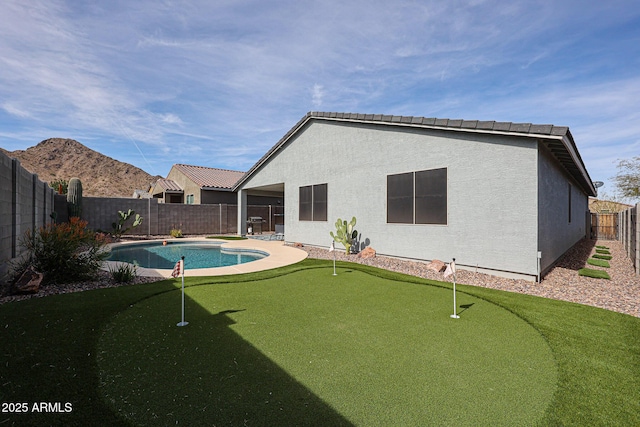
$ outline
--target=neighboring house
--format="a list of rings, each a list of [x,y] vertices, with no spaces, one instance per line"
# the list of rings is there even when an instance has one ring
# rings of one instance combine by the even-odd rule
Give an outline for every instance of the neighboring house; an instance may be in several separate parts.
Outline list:
[[[594,199],[596,198],[589,198],[589,208],[590,212],[595,213],[609,214],[610,213],[617,213],[633,207],[634,206],[623,203],[613,201]]]
[[[166,203],[201,204],[236,204],[237,197],[233,191],[234,184],[243,176],[244,172],[198,166],[174,164],[166,178],[157,181],[150,191],[154,197]]]
[[[148,192],[155,198],[159,198],[160,202],[169,203],[192,204],[223,204],[236,205],[237,197],[233,186],[244,176],[245,172],[199,166],[180,164],[174,164],[165,179],[158,179]],[[249,204],[256,206],[266,206],[271,205],[282,206],[282,195],[277,192],[269,192],[264,190],[258,194],[249,196]]]
[[[149,191],[153,198],[157,198],[162,203],[176,203],[180,204],[184,203],[184,191],[177,183],[172,180],[166,179],[158,179],[151,187]]]
[[[588,234],[588,196],[595,196],[596,191],[568,128],[548,125],[338,113],[314,113],[306,115],[240,179],[234,188],[238,193],[238,228],[240,235],[246,232],[246,208],[248,194],[279,193],[284,199],[285,240],[328,248],[336,219],[357,218],[356,228],[360,234],[360,249],[367,243],[380,254],[411,259],[451,261],[455,257],[457,266],[510,277],[535,278],[549,269],[560,256]]]

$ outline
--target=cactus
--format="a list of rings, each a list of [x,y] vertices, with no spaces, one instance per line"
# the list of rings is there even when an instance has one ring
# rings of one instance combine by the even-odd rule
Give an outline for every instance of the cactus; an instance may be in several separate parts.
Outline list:
[[[356,223],[356,219],[354,216],[348,224],[346,220],[343,221],[340,217],[335,223],[336,229],[336,234],[329,232],[334,241],[342,244],[345,248],[347,256],[351,251],[351,247],[355,238],[357,237],[358,233],[354,228]]]
[[[82,211],[82,184],[79,178],[73,178],[68,182],[67,199],[67,203],[69,218],[74,217],[81,217]]]
[[[126,212],[122,211],[118,211],[118,222],[112,223],[113,232],[112,233],[113,237],[119,238],[125,233],[131,229],[131,228],[136,227],[142,223],[143,217],[136,213],[131,209]],[[131,227],[123,228],[125,221],[135,214],[135,217]]]

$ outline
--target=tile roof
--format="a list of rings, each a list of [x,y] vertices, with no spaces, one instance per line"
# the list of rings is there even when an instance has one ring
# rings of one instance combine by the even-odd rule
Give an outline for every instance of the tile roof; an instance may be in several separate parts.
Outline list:
[[[313,120],[350,122],[432,129],[441,129],[445,131],[451,131],[510,135],[534,138],[544,144],[570,175],[576,179],[587,194],[592,195],[596,194],[592,181],[585,167],[568,127],[545,124],[518,123],[506,122],[431,118],[421,117],[372,114],[326,112],[309,112],[280,139],[235,185],[235,190],[296,133],[307,123]]]
[[[204,189],[226,189],[231,190],[236,182],[244,176],[244,172],[198,166],[179,164],[172,166],[182,173],[199,186]]]
[[[161,178],[157,180],[153,189],[154,194],[158,193],[157,189],[162,189],[162,192],[182,192],[183,190],[175,181],[168,179]]]

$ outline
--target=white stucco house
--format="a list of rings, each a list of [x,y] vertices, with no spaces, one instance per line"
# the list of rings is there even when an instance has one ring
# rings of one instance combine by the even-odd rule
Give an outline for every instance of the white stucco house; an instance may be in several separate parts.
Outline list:
[[[245,234],[247,197],[251,195],[278,195],[285,200],[285,241],[328,248],[336,219],[356,217],[361,239],[382,255],[429,261],[437,258],[446,262],[455,257],[457,266],[509,277],[534,279],[549,269],[559,257],[588,233],[588,197],[597,194],[568,127],[549,125],[342,113],[311,112],[307,114],[235,184],[238,200],[238,231]]]

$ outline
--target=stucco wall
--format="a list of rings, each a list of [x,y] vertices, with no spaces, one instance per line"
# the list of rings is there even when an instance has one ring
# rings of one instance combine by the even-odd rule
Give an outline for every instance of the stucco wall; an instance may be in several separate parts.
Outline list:
[[[236,204],[237,200],[237,197],[235,193],[230,191],[204,190],[198,190],[201,195],[200,204],[217,204],[221,203],[226,204]]]
[[[541,268],[543,272],[549,267],[565,252],[577,242],[586,236],[587,225],[588,197],[574,181],[569,179],[547,149],[542,146],[539,147],[538,172],[539,189],[538,193],[539,249],[542,253]],[[571,215],[571,221],[569,221],[569,211]]]
[[[329,246],[335,219],[357,217],[357,229],[368,243],[381,254],[428,260],[437,259],[448,261],[454,256],[459,264],[534,275],[537,270],[537,149],[535,141],[503,136],[434,131],[394,126],[331,123],[311,121],[286,146],[242,186],[246,189],[285,182],[285,240],[320,246]],[[448,169],[448,225],[407,225],[386,223],[386,175],[444,167]],[[299,186],[328,183],[328,222],[298,221]]]
[[[167,176],[167,179],[172,180],[178,184],[184,191],[182,199],[182,203],[186,203],[187,196],[193,193],[194,197],[194,204],[200,204],[201,200],[200,187],[193,182],[189,179],[181,172],[174,167],[172,168]]]

